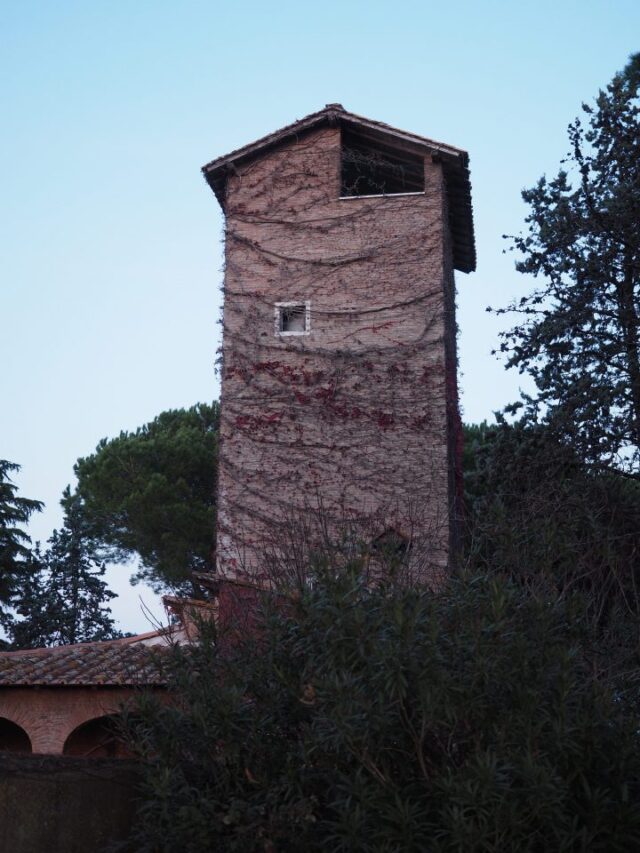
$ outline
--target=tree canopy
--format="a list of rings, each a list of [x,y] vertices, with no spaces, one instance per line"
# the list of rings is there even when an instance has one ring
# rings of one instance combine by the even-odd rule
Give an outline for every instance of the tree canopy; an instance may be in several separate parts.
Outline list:
[[[31,648],[111,639],[121,635],[115,629],[110,609],[106,603],[116,597],[103,579],[106,567],[96,559],[92,542],[88,537],[78,499],[73,497],[68,489],[64,493],[65,510],[64,527],[59,531],[55,530],[48,542],[48,549],[43,554],[36,548],[31,557],[32,571],[25,574],[18,586],[19,594],[16,604],[16,613],[23,618],[14,620],[8,628],[15,648]]]
[[[6,626],[10,619],[8,608],[14,601],[18,585],[25,573],[29,573],[32,569],[30,545],[31,540],[23,528],[33,513],[41,511],[43,507],[43,502],[18,496],[17,487],[11,480],[10,474],[20,469],[19,465],[0,459],[0,626]]]
[[[630,616],[629,625],[640,615],[640,569],[637,558],[640,548],[640,482],[610,471],[594,471],[587,467],[576,452],[545,426],[521,420],[512,424],[500,417],[496,424],[465,425],[465,451],[464,470],[466,517],[465,561],[477,572],[504,576],[561,596],[577,590],[584,594],[588,612],[601,625],[622,624],[622,617]]]
[[[210,405],[198,404],[186,410],[172,410],[161,413],[154,420],[132,432],[121,432],[117,438],[101,440],[93,455],[78,460],[74,468],[78,481],[74,499],[78,500],[89,533],[100,546],[102,557],[119,561],[138,556],[140,563],[134,580],[145,580],[157,589],[187,589],[193,571],[207,571],[213,568],[217,455],[218,403]]]
[[[571,148],[555,179],[540,178],[536,186],[523,192],[523,198],[529,206],[528,233],[512,238],[512,248],[522,254],[515,267],[542,280],[535,290],[497,313],[517,312],[523,319],[502,337],[501,351],[508,354],[508,364],[532,375],[538,393],[526,399],[528,416],[539,417],[592,465],[613,467],[640,478],[640,54],[636,54],[597,98],[594,105],[583,104],[585,121],[578,118],[568,127]]]

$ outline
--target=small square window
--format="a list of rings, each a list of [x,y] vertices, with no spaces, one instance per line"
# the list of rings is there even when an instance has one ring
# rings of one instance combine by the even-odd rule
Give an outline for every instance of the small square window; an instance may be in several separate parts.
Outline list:
[[[275,307],[275,331],[276,335],[302,335],[309,334],[310,330],[310,302],[286,302],[284,303],[277,303]]]

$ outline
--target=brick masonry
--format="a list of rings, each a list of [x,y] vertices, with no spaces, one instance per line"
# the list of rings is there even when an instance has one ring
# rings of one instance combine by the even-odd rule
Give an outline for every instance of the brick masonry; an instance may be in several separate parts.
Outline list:
[[[445,569],[455,536],[458,421],[453,267],[442,165],[425,155],[425,192],[413,195],[340,198],[341,133],[338,127],[322,127],[238,166],[228,179],[225,198],[226,234],[222,364],[222,413],[218,497],[217,563],[222,574],[263,574],[273,544],[290,542],[292,529],[324,529],[338,539],[348,532],[361,550],[390,528],[411,540],[410,562],[417,577],[434,581]],[[279,302],[310,303],[310,334],[284,337],[276,335],[274,305]]]
[[[104,737],[99,721],[118,713],[123,705],[135,701],[141,690],[149,690],[161,697],[166,697],[167,674],[164,665],[169,651],[168,632],[160,631],[119,640],[0,653],[0,751],[30,751],[43,754],[63,754],[73,747],[68,738],[73,732],[79,741],[74,747],[77,754],[91,753]],[[92,730],[84,729],[82,734],[77,731],[79,727],[91,722],[96,723]],[[175,630],[170,636],[177,640],[181,634]]]
[[[30,739],[32,752],[43,754],[63,754],[65,743],[74,730],[88,721],[118,713],[123,704],[131,701],[136,692],[130,688],[99,689],[92,687],[15,687],[1,689],[0,694],[0,717],[15,723],[23,729]]]

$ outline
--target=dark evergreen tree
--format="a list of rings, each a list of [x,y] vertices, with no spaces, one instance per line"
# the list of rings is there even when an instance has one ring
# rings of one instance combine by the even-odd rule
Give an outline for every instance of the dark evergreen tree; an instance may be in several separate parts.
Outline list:
[[[110,609],[105,603],[116,597],[103,579],[106,567],[96,559],[93,543],[87,533],[78,499],[73,497],[68,489],[64,492],[65,516],[63,529],[54,532],[48,543],[48,548],[42,555],[37,548],[31,558],[34,570],[24,576],[20,591],[21,595],[16,610],[21,619],[14,622],[9,629],[14,648],[31,648],[110,639],[120,635],[115,629]]]
[[[523,317],[519,325],[503,335],[501,350],[508,354],[508,364],[532,375],[538,392],[533,398],[525,398],[528,419],[540,419],[593,466],[613,468],[640,477],[640,56],[636,54],[596,99],[595,106],[583,105],[587,123],[578,119],[568,127],[571,149],[556,179],[541,178],[537,185],[522,194],[530,209],[527,234],[512,238],[512,248],[523,254],[516,268],[543,280],[532,293],[497,313],[516,312]]]
[[[584,596],[588,611],[600,626],[619,624],[626,615],[634,626],[640,613],[640,568],[637,557],[640,550],[640,482],[608,471],[593,471],[586,467],[574,450],[555,436],[549,428],[524,422],[508,423],[500,416],[497,424],[465,425],[464,473],[466,512],[466,563],[480,573],[506,576],[528,586],[536,586],[562,596],[578,589]]]
[[[17,587],[24,578],[33,568],[30,549],[31,540],[23,528],[33,513],[41,511],[43,507],[42,502],[17,496],[17,486],[10,480],[10,474],[20,469],[19,465],[0,459],[0,626],[7,628],[11,621],[10,607],[14,600]]]
[[[135,579],[149,582],[158,589],[190,589],[192,571],[210,571],[213,567],[215,516],[215,493],[219,407],[214,405],[198,404],[188,409],[163,412],[151,422],[131,433],[123,432],[114,439],[101,441],[92,455],[78,460],[74,468],[78,479],[77,494],[81,501],[83,515],[105,558],[120,561],[136,555],[140,560],[140,567]]]

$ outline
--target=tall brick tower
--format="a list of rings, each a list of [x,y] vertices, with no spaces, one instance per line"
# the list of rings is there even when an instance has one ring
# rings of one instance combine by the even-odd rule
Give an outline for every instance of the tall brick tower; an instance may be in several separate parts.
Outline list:
[[[457,394],[454,268],[467,273],[476,268],[467,152],[350,113],[337,103],[204,166],[203,172],[227,216],[222,358],[221,435],[218,492],[217,562],[221,575],[258,577],[264,572],[266,551],[278,543],[295,551],[297,535],[306,542],[316,534],[352,538],[350,546],[374,556],[389,547],[427,583],[444,569],[455,545],[459,514],[461,437]]]

